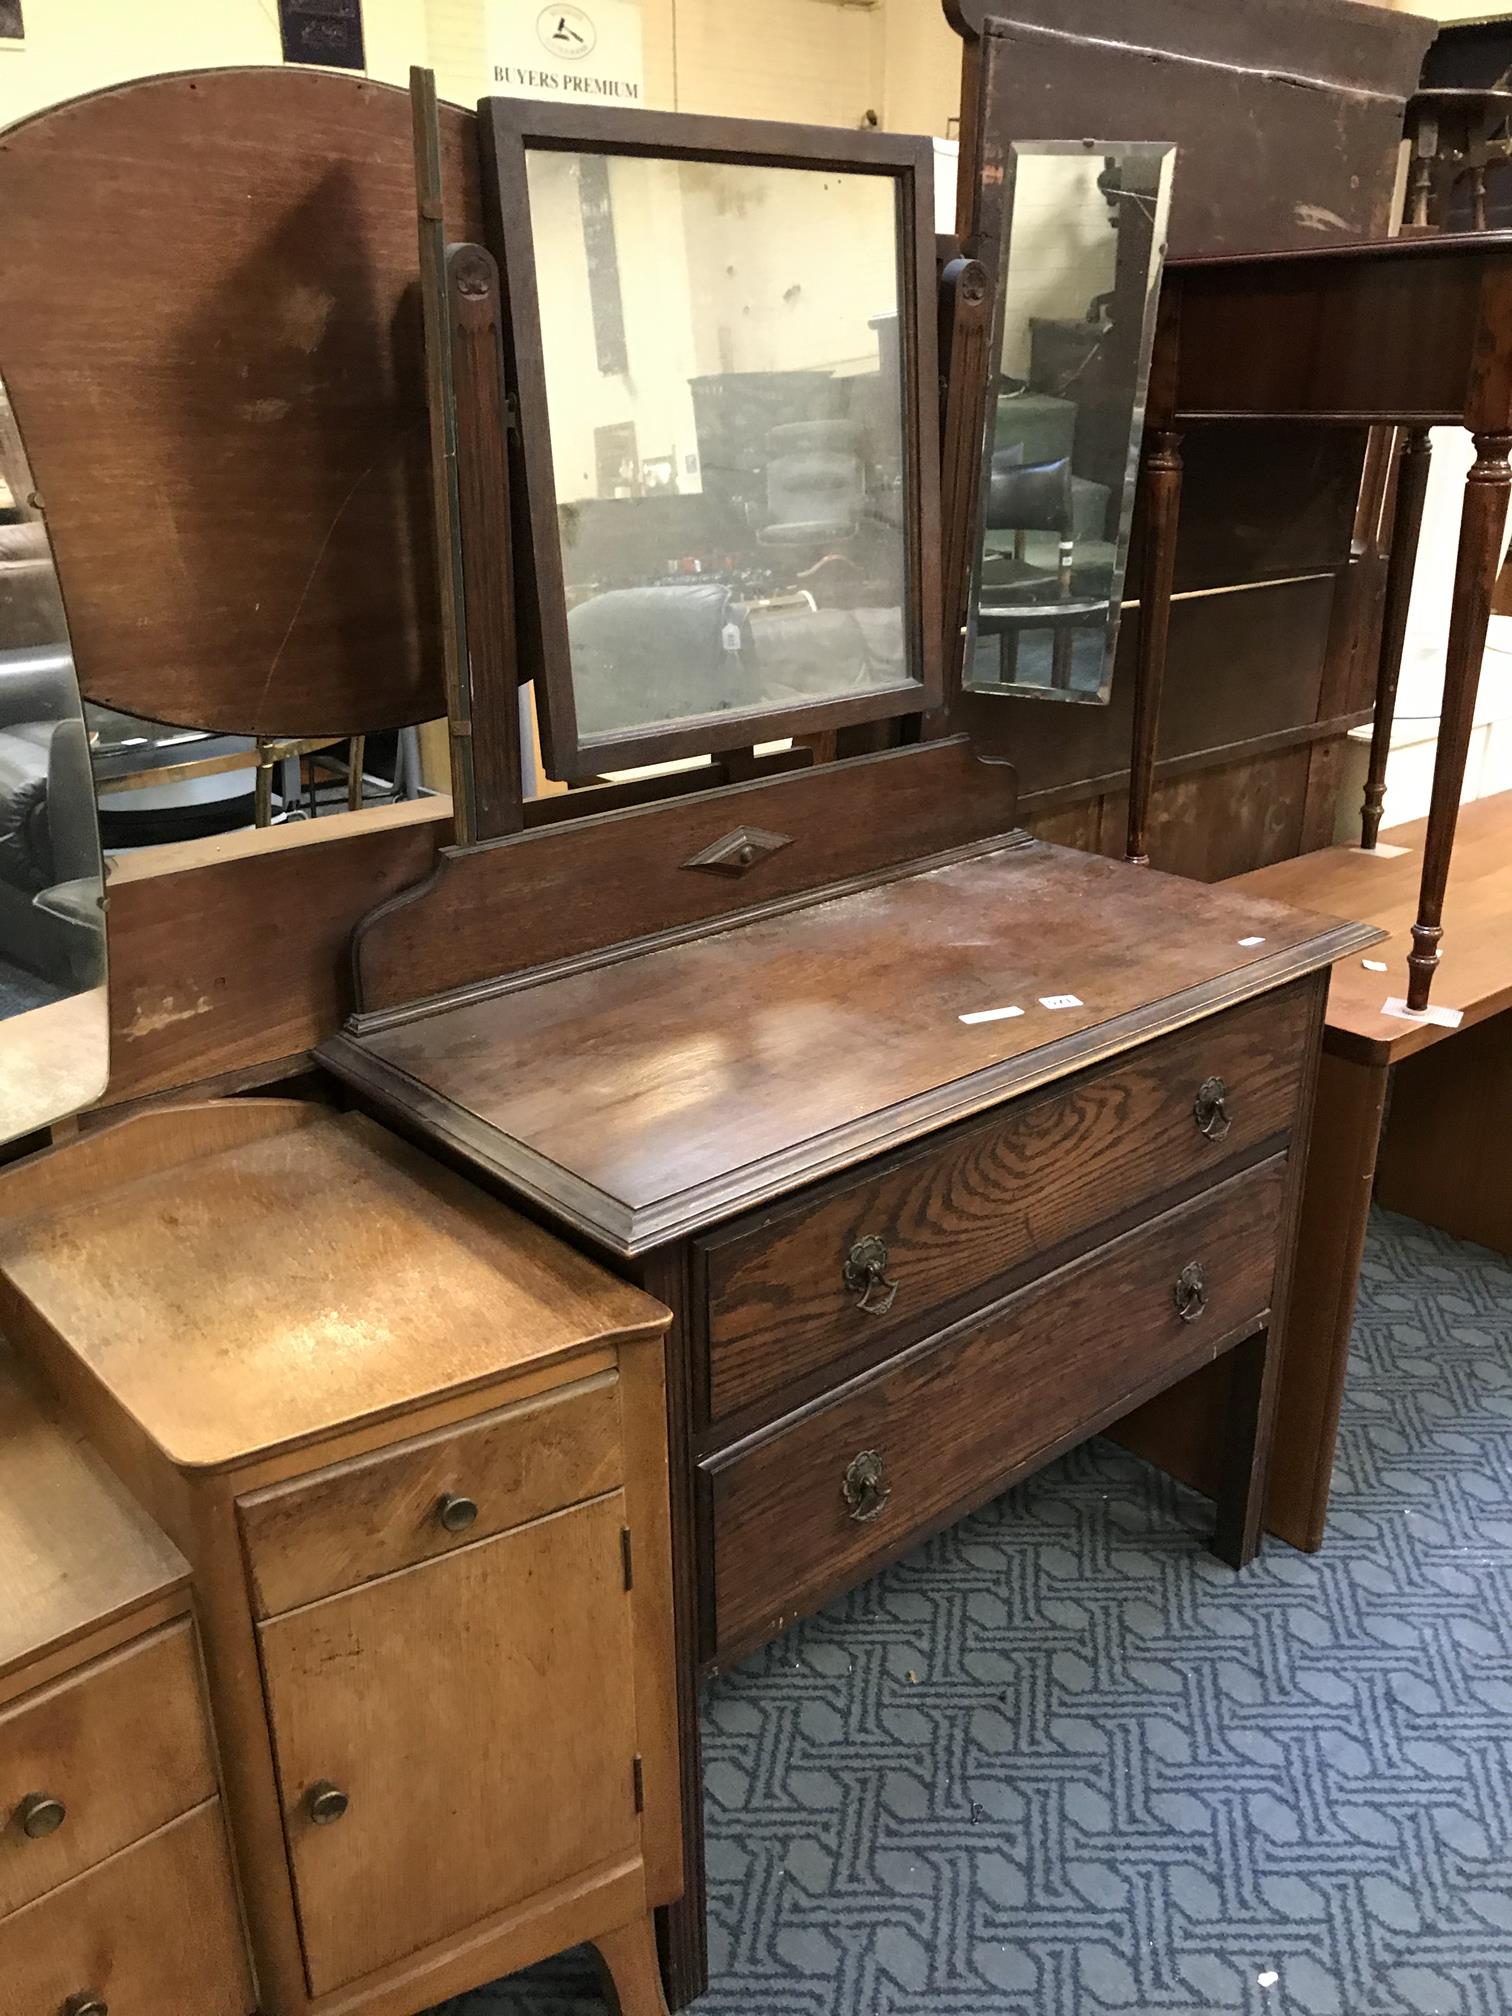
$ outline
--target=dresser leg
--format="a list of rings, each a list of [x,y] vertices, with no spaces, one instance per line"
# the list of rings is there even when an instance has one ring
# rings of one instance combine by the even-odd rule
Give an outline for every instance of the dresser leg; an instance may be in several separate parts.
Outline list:
[[[1236,1571],[1248,1566],[1259,1551],[1271,1443],[1274,1425],[1279,1352],[1275,1347],[1278,1334],[1268,1328],[1237,1346],[1230,1356],[1233,1373],[1228,1408],[1227,1434],[1212,1551]]]
[[[667,2016],[667,2005],[663,1995],[653,1917],[650,1913],[594,1942],[610,2016]]]

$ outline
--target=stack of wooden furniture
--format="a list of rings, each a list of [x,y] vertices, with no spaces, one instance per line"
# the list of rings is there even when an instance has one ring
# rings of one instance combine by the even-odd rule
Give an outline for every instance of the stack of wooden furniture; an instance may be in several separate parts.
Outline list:
[[[650,1915],[681,1883],[661,1339],[667,1314],[372,1125],[313,1105],[270,1101],[148,1113],[0,1175],[0,1320],[183,1554],[161,1538],[65,1431],[7,1384],[0,1511],[3,1687],[30,1690],[0,1718],[0,1909],[0,2003],[10,2016],[244,2016],[253,2007],[190,1611],[190,1580],[260,2009],[267,2016],[401,2016],[584,1940],[595,1941],[625,2016],[662,2009]]]

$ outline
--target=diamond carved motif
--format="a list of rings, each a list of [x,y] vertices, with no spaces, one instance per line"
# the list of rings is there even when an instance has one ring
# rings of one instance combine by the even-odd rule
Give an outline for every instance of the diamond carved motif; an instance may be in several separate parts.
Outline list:
[[[791,837],[748,826],[741,826],[681,864],[684,869],[735,878],[744,875],[769,856],[792,844]]]

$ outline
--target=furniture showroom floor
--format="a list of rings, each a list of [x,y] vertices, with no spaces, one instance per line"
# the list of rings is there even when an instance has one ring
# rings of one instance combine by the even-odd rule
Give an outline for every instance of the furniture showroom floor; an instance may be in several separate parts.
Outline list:
[[[1328,1541],[1313,1558],[1273,1541],[1240,1583],[1201,1546],[1204,1504],[1103,1440],[1083,1447],[787,1637],[715,1687],[705,1708],[714,1985],[697,2010],[715,2016],[1292,2016],[1495,2016],[1512,2007],[1512,1264],[1404,1219],[1378,1214],[1366,1257]],[[571,1959],[445,2006],[445,2016],[599,2016],[591,1978]]]

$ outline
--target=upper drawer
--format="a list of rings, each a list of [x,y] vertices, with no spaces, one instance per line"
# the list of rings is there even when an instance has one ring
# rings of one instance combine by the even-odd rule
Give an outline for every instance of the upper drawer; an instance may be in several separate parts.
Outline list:
[[[624,1479],[617,1373],[611,1370],[449,1429],[246,1496],[238,1505],[257,1615],[273,1616],[616,1488]]]
[[[1233,1009],[969,1123],[881,1168],[820,1187],[775,1212],[764,1212],[700,1243],[706,1269],[710,1416],[716,1420],[762,1400],[860,1346],[879,1343],[1032,1259],[1290,1130],[1301,1086],[1313,985],[1306,982]]]
[[[0,1918],[36,1899],[211,1797],[216,1790],[191,1625],[183,1622],[90,1665],[65,1681],[25,1698],[0,1719]]]
[[[1084,1439],[1156,1390],[1208,1360],[1266,1312],[1271,1298],[1287,1163],[1277,1157],[1041,1280],[841,1390],[832,1400],[707,1461],[702,1472],[712,1518],[718,1655],[727,1661],[806,1614],[831,1593],[868,1575],[946,1517],[963,1512],[1072,1441]]]

